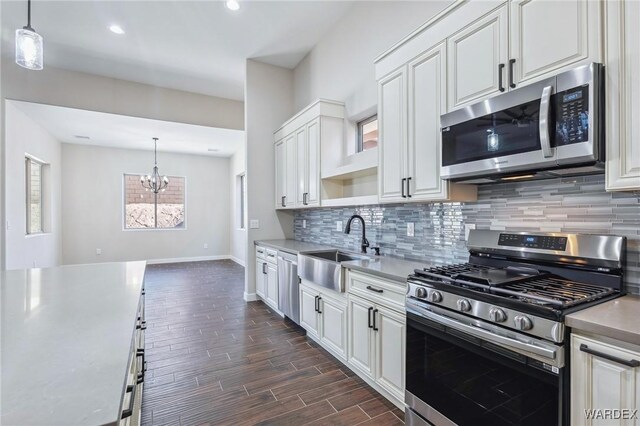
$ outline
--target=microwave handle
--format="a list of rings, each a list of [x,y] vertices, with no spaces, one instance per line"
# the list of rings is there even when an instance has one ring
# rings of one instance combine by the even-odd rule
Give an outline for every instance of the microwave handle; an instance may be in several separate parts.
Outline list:
[[[548,158],[553,157],[553,154],[550,142],[549,123],[549,114],[552,86],[547,86],[543,89],[540,101],[539,124],[539,130],[541,146],[544,158]]]

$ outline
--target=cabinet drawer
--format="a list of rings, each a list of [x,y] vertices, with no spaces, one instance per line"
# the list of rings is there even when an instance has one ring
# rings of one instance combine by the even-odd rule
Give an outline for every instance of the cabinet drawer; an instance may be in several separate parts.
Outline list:
[[[277,264],[277,250],[271,249],[265,249],[265,257],[266,261],[270,263]]]
[[[256,250],[256,258],[260,259],[264,259],[266,255],[266,249],[263,247],[257,246],[255,250]]]
[[[367,299],[376,303],[382,304],[394,309],[404,312],[406,288],[404,284],[378,278],[370,275],[352,271],[348,271],[347,292],[351,293]]]

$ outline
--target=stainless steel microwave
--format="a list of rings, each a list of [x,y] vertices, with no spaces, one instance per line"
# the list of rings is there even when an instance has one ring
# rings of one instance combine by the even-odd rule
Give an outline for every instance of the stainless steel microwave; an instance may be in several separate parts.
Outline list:
[[[441,116],[442,146],[442,160],[441,175],[443,179],[473,183],[534,179],[584,174],[603,173],[604,151],[604,105],[603,64],[592,63],[557,75],[553,77],[451,112]]]

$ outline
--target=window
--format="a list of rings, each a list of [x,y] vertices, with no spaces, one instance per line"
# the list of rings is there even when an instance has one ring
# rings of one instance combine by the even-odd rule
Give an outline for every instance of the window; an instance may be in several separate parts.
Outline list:
[[[246,227],[247,210],[246,203],[246,175],[244,174],[239,175],[237,180],[238,184],[238,189],[239,219],[240,229],[245,229]]]
[[[157,194],[142,187],[140,180],[140,175],[124,174],[124,225],[125,229],[185,229],[185,198],[186,178],[177,176],[169,176],[169,184],[165,189]]]
[[[44,164],[30,157],[25,157],[26,165],[26,234],[36,234],[44,232],[43,219],[43,168]]]
[[[378,143],[378,124],[377,115],[373,116],[361,121],[357,125],[357,152],[365,151],[369,149],[376,148]]]

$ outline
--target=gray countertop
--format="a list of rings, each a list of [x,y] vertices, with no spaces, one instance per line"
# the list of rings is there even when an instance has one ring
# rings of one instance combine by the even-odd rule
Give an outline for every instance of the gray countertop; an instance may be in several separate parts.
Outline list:
[[[2,360],[2,411],[0,423],[10,425],[72,425],[115,424],[119,420],[142,286],[147,262],[135,262],[64,266],[52,268],[5,271],[0,273]]]
[[[640,345],[640,321],[638,321],[638,316],[640,312],[640,296],[628,295],[571,314],[566,317],[566,324],[576,330],[580,330],[601,335],[633,344]]]
[[[408,275],[412,274],[415,269],[423,269],[426,265],[422,263],[384,256],[371,256],[371,260],[359,260],[346,262],[342,262],[343,267],[379,276],[388,279],[401,282],[405,282]],[[284,239],[282,240],[264,240],[255,242],[256,245],[269,247],[294,254],[304,253],[309,251],[326,250],[336,248],[330,246],[304,242],[293,240]]]

